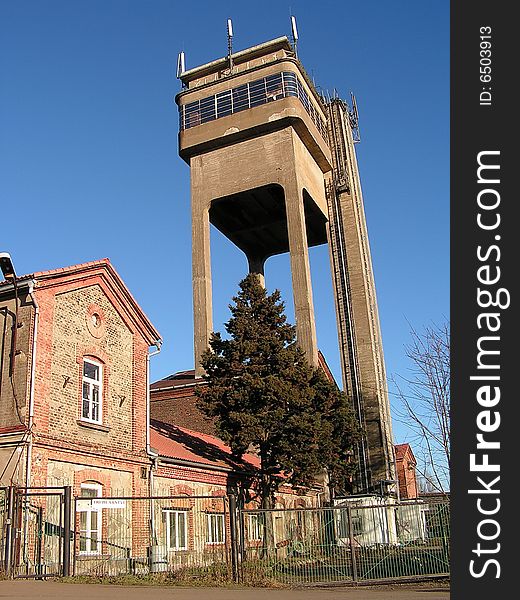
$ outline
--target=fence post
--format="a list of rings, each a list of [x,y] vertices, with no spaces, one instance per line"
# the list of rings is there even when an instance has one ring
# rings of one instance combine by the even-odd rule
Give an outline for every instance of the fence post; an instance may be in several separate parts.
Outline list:
[[[13,533],[14,529],[14,508],[15,490],[14,486],[9,486],[7,494],[7,515],[5,533],[5,546],[4,551],[5,563],[5,570],[6,576],[10,576],[12,568]]]
[[[42,575],[44,570],[42,562],[43,556],[42,548],[43,544],[43,529],[44,525],[43,514],[43,508],[41,505],[38,509],[36,521],[36,548],[35,575]],[[37,577],[37,579],[42,579],[42,577]]]
[[[353,581],[358,582],[357,562],[354,545],[354,537],[352,521],[352,510],[350,505],[347,505],[347,514],[348,526],[349,540],[351,555],[352,577]]]
[[[63,519],[63,572],[63,576],[68,577],[70,574],[70,568],[71,526],[71,486],[64,486],[63,505],[64,514]]]
[[[232,575],[234,582],[238,583],[240,579],[238,553],[238,535],[239,529],[237,519],[237,506],[236,497],[232,494],[229,495],[230,531],[231,553]]]

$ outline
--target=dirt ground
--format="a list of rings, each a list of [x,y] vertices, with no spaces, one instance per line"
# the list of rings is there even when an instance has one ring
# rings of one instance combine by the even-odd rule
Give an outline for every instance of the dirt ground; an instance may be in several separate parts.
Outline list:
[[[137,600],[143,598],[147,600],[300,600],[447,600],[450,596],[448,582],[428,582],[417,584],[400,584],[380,586],[338,588],[282,589],[240,588],[185,588],[169,586],[128,586],[85,584],[69,584],[52,581],[0,581],[0,599],[33,600],[89,600],[93,598],[101,600]]]

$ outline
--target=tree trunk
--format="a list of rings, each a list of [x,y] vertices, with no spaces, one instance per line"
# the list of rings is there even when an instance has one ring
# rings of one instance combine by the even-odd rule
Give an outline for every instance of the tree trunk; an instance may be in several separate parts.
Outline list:
[[[263,473],[261,479],[261,504],[263,519],[263,545],[262,558],[272,559],[276,558],[276,552],[274,535],[273,514],[273,497],[271,489],[270,475]]]

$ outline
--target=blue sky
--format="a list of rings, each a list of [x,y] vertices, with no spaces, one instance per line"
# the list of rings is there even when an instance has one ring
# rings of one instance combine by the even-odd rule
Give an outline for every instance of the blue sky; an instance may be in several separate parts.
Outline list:
[[[318,87],[348,98],[351,90],[357,95],[362,141],[357,148],[373,260],[388,376],[408,373],[403,347],[409,340],[409,322],[417,329],[449,317],[449,1],[369,0],[362,2],[210,2],[184,3],[164,0],[22,0],[0,3],[0,251],[10,251],[19,275],[108,257],[165,340],[161,354],[152,360],[152,380],[193,366],[189,168],[177,155],[177,111],[173,98],[181,87],[175,76],[177,52],[185,50],[187,69],[227,54],[226,19],[232,17],[236,51],[290,32],[290,14],[296,14],[299,33],[299,56]],[[339,381],[341,377],[327,247],[310,250],[319,345]],[[220,331],[229,316],[227,306],[246,270],[246,258],[216,231],[212,232],[214,327]],[[293,320],[288,256],[270,258],[266,267],[267,289],[280,288],[287,303],[287,315]],[[394,422],[396,442],[406,441],[406,433]]]

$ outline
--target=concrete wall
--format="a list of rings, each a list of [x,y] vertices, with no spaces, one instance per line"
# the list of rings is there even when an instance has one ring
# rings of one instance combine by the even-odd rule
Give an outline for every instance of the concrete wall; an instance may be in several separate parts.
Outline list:
[[[191,158],[192,241],[195,336],[195,361],[198,376],[202,373],[198,358],[207,347],[212,327],[211,272],[210,248],[209,209],[213,200],[229,196],[271,184],[279,184],[284,190],[291,262],[298,340],[311,362],[317,365],[317,346],[312,298],[312,291],[303,197],[304,188],[325,216],[326,212],[325,188],[321,170],[292,126],[262,136],[244,140],[228,147],[213,150]]]

